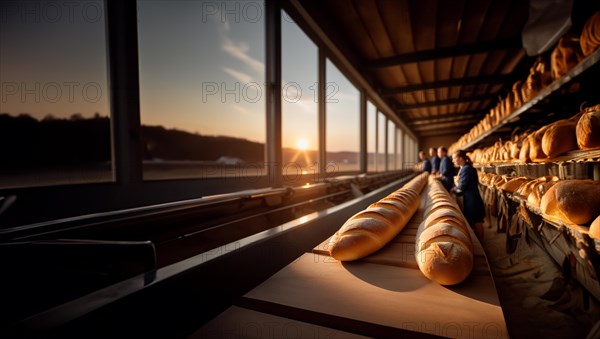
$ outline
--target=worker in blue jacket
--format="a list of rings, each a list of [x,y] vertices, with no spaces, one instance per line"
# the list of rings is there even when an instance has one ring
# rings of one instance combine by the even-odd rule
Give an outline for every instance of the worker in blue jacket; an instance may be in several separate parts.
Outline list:
[[[455,170],[451,158],[447,156],[447,151],[446,147],[442,146],[438,148],[438,156],[440,159],[440,164],[439,171],[437,177],[442,183],[445,188],[449,193],[454,184],[454,176]]]
[[[420,151],[419,154],[419,159],[422,165],[422,171],[425,172],[431,173],[432,167],[432,165],[430,161],[425,154],[425,152],[424,151]]]
[[[458,176],[458,184],[450,190],[453,192],[463,196],[463,201],[464,209],[463,213],[467,221],[474,231],[478,239],[483,243],[483,223],[485,215],[484,204],[478,188],[478,176],[477,171],[472,165],[471,159],[467,156],[465,151],[459,150],[452,154],[452,160],[455,165],[460,168]]]
[[[440,159],[437,155],[437,149],[433,147],[432,146],[429,150],[429,155],[431,158],[432,169],[431,173],[434,174],[438,172],[439,171]]]

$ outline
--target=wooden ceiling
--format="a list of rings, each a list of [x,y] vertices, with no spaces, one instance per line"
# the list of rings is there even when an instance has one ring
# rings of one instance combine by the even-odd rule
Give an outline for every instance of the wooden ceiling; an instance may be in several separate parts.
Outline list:
[[[527,58],[521,44],[521,32],[528,18],[528,1],[514,0],[330,0],[326,1],[300,1],[311,16],[357,68],[417,136],[421,137],[464,133],[480,120],[496,103],[499,95],[504,95],[516,80],[525,78],[533,59]]]

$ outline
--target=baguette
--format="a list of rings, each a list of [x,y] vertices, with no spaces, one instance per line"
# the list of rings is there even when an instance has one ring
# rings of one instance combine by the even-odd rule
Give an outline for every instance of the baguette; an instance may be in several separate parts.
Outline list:
[[[419,268],[427,278],[442,285],[453,285],[461,282],[471,273],[473,266],[473,244],[466,221],[457,208],[449,194],[445,192],[440,183],[434,180],[429,180],[425,218],[418,228],[416,239],[415,254]]]
[[[575,224],[582,225],[591,221],[600,214],[600,181],[588,180],[562,180],[553,185],[542,197],[540,206],[543,213],[551,218],[555,218]]]
[[[426,181],[428,174],[424,173],[414,178],[402,188],[377,202],[373,203],[366,209],[349,218],[329,240],[328,250],[332,258],[342,261],[350,261],[362,258],[377,251],[385,245],[401,231],[419,207],[419,190],[423,185],[420,181]]]

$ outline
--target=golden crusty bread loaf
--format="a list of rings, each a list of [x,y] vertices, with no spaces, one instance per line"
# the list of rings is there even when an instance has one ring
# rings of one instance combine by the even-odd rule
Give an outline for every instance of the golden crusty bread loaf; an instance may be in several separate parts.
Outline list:
[[[343,261],[349,261],[359,259],[375,252],[386,244],[401,231],[419,207],[419,197],[420,191],[414,191],[424,185],[418,181],[427,181],[428,173],[422,173],[414,178],[403,187],[377,202],[373,203],[366,209],[349,218],[330,239],[328,245],[328,251],[333,258]]]
[[[439,223],[434,227],[423,229],[420,227],[417,233],[418,242],[416,246],[417,252],[417,264],[424,275],[431,280],[443,285],[453,285],[462,282],[470,273],[473,267],[473,253],[469,249],[468,240],[461,230],[452,225],[443,223]]]
[[[452,285],[462,282],[470,273],[473,267],[473,245],[466,221],[453,200],[438,181],[430,180],[427,188],[425,217],[417,231],[415,256],[420,270],[429,279],[443,285]]]
[[[600,45],[600,12],[597,12],[587,21],[582,31],[580,39],[580,43],[582,52],[584,56],[588,56],[594,52]]]
[[[583,59],[583,55],[580,44],[578,40],[566,37],[561,37],[556,47],[551,54],[551,68],[552,76],[554,80],[558,79],[579,63]]]
[[[548,216],[580,225],[585,224],[593,220],[596,216],[600,214],[600,181],[588,180],[564,180],[558,182],[547,191],[543,196],[541,200],[541,211]]]
[[[600,215],[596,217],[596,218],[592,223],[590,226],[589,231],[590,238],[591,237],[595,239],[600,239]]]
[[[518,190],[521,185],[531,180],[526,177],[517,177],[511,179],[500,187],[500,189],[511,194]]]
[[[531,159],[529,155],[530,143],[532,136],[533,135],[529,135],[523,141],[522,145],[520,149],[519,157],[519,161],[522,163],[527,163],[531,162]]]
[[[552,177],[545,179],[547,177],[542,177],[542,179],[534,181],[536,182],[531,186],[531,191],[527,198],[527,202],[531,205],[540,208],[541,204],[541,200],[543,196],[547,193],[547,191],[559,181],[559,177]]]
[[[600,104],[589,111],[583,113],[576,126],[576,135],[577,143],[580,149],[586,150],[600,148]]]
[[[563,153],[578,149],[576,134],[576,129],[577,121],[569,119],[564,119],[551,124],[545,132],[542,138],[542,150],[549,158],[553,158]]]
[[[532,134],[530,138],[529,149],[529,158],[533,161],[537,160],[546,159],[547,157],[542,148],[542,140],[544,135],[546,131],[551,125],[547,125],[542,127]]]

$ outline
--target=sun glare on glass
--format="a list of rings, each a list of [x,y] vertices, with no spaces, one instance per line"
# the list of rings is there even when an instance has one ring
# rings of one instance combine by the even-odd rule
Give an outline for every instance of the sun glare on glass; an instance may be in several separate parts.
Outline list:
[[[308,149],[308,142],[305,138],[301,138],[297,141],[296,145],[297,149],[303,151]]]

